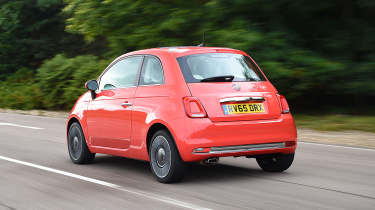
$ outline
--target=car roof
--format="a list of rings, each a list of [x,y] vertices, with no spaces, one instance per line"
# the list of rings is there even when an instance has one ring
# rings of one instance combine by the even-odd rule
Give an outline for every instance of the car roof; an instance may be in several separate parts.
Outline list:
[[[163,47],[155,48],[140,50],[128,53],[122,56],[121,57],[129,55],[144,54],[164,53],[168,53],[177,58],[183,56],[192,54],[211,53],[219,52],[224,53],[233,53],[247,55],[245,52],[238,50],[229,48],[217,47],[209,47],[189,46],[172,46],[170,47]]]

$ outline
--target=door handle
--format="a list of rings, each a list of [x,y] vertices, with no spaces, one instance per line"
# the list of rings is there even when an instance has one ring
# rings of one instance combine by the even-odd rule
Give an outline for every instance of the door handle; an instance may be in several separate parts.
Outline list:
[[[132,104],[128,102],[125,102],[120,105],[122,106],[132,106]]]

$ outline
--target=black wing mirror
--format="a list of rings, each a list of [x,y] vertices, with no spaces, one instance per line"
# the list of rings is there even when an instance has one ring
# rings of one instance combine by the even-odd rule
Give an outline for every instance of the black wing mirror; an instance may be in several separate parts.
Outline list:
[[[95,80],[90,80],[85,83],[85,88],[91,92],[92,99],[95,99],[96,95],[96,92],[94,91],[98,90],[99,86],[98,88],[98,82]]]

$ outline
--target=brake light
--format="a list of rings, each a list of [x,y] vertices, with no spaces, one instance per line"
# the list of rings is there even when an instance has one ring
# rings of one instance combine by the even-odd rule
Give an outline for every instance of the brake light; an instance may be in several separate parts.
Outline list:
[[[207,114],[203,106],[196,97],[184,97],[183,100],[183,102],[185,110],[187,116],[191,118],[203,118],[207,117]]]
[[[290,111],[290,109],[288,103],[286,99],[283,95],[280,95],[278,94],[280,105],[282,115],[283,114],[289,113]]]

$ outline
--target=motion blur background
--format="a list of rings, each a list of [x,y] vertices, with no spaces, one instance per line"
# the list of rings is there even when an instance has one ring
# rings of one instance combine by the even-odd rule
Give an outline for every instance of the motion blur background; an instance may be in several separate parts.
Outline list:
[[[358,129],[372,131],[375,123],[373,98],[375,94],[375,1],[367,0],[203,0],[136,0],[0,0],[0,108],[25,109],[69,110],[79,95],[85,91],[84,86],[85,81],[96,78],[105,67],[116,57],[127,52],[139,49],[166,46],[197,45],[201,42],[202,33],[206,32],[207,45],[234,48],[243,50],[253,57],[279,91],[286,96],[297,119],[322,120],[324,115],[331,116],[337,121],[345,121],[349,119],[360,119]]]

